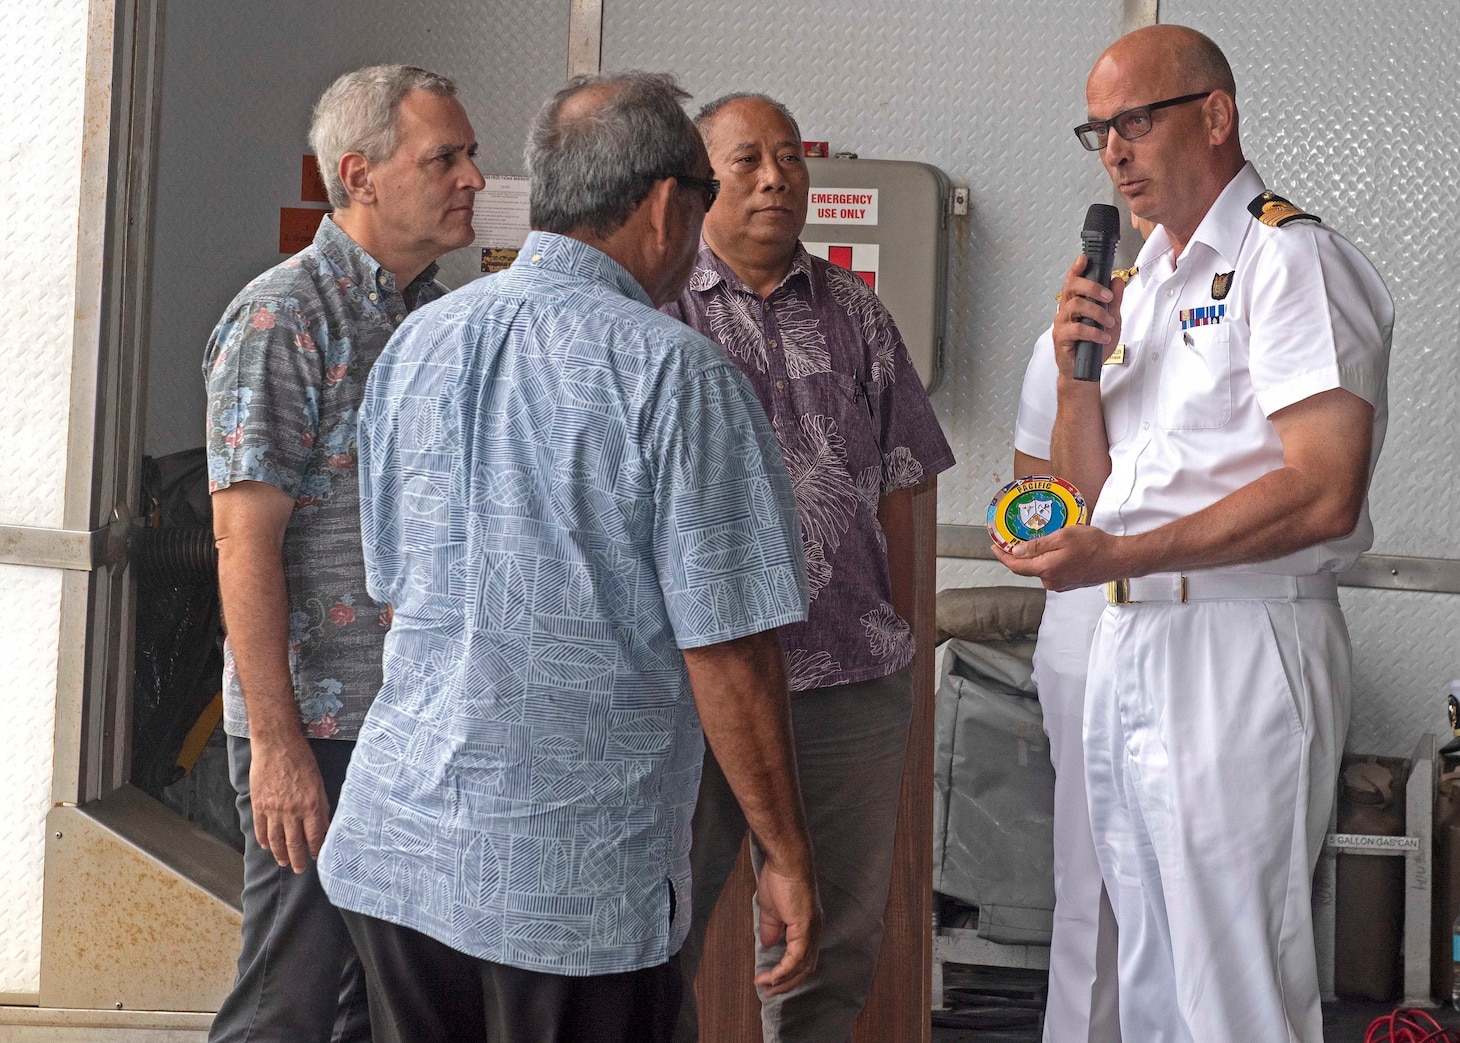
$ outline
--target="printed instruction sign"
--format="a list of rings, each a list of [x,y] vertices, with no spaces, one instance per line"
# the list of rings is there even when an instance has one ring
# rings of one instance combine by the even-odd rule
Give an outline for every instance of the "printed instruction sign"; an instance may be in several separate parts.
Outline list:
[[[807,219],[808,224],[839,224],[878,225],[878,202],[879,190],[874,188],[817,188],[811,188]]]
[[[861,243],[843,244],[803,241],[802,245],[809,253],[854,272],[875,292],[878,287],[877,283],[880,260],[880,248],[878,244]]]
[[[494,176],[485,178],[485,185],[476,195],[473,217],[474,245],[482,250],[482,272],[492,272],[503,270],[510,265],[530,231],[529,212],[529,178],[515,176]]]

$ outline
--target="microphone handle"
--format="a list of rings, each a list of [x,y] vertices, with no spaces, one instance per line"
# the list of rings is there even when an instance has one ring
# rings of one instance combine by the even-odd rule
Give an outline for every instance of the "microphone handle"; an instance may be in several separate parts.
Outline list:
[[[1116,242],[1106,240],[1102,242],[1086,244],[1087,266],[1083,276],[1109,289],[1113,276]],[[1079,341],[1075,347],[1074,377],[1084,381],[1100,381],[1103,363],[1102,346],[1092,341]],[[1098,323],[1091,319],[1082,317],[1078,321],[1087,325],[1098,328]]]

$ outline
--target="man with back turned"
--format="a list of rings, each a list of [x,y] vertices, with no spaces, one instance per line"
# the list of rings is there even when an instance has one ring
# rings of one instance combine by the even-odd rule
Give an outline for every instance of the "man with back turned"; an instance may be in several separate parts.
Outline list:
[[[362,526],[370,593],[394,606],[381,691],[369,714],[320,863],[326,890],[344,913],[366,969],[374,1031],[383,1043],[647,1043],[669,1039],[682,989],[676,958],[690,919],[689,827],[703,751],[701,725],[768,854],[758,878],[763,939],[784,945],[784,957],[758,977],[771,993],[795,987],[815,966],[819,917],[811,851],[794,770],[783,661],[776,626],[804,617],[807,597],[789,478],[753,392],[716,345],[653,309],[677,295],[692,270],[701,222],[716,193],[704,150],[670,77],[632,73],[574,80],[542,109],[529,135],[532,232],[511,269],[467,286],[408,320],[378,363],[361,409]]]

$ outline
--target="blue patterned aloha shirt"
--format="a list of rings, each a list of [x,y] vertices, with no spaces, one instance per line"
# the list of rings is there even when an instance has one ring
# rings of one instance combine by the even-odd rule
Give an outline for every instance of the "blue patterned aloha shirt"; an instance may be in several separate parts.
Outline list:
[[[681,651],[768,630],[804,617],[807,593],[791,485],[771,430],[744,377],[714,343],[656,311],[631,275],[608,256],[572,238],[533,232],[510,270],[462,288],[408,320],[376,366],[361,411],[362,522],[370,593],[396,607],[384,657],[385,682],[360,736],[318,868],[334,904],[419,931],[475,958],[547,973],[598,976],[660,965],[679,949],[690,923],[689,830],[704,749]]]
[[[752,290],[702,241],[697,266],[680,298],[661,309],[718,342],[748,377],[774,429],[794,483],[811,598],[807,621],[783,629],[790,689],[799,691],[876,679],[907,667],[915,655],[911,628],[893,608],[885,536],[876,515],[881,498],[929,479],[955,461],[892,317],[873,290],[858,275],[807,253],[798,243],[789,273],[764,300]]]
[[[394,331],[412,308],[444,296],[433,264],[400,293],[392,276],[326,216],[311,246],[256,278],[231,302],[209,340],[203,364],[207,398],[207,446],[210,492],[244,481],[266,482],[296,499],[282,554],[289,607],[289,658],[303,729],[314,738],[354,739],[381,681],[380,661],[386,623],[377,604],[366,593],[359,530],[356,418],[367,375]],[[229,735],[248,736],[247,715],[230,645],[225,643],[224,687],[225,729]]]

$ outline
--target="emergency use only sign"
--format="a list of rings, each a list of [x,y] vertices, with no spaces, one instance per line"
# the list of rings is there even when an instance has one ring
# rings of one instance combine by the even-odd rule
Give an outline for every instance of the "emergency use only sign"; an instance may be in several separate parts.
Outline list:
[[[807,222],[815,224],[877,225],[878,221],[878,200],[879,190],[874,188],[818,188],[811,188]]]

